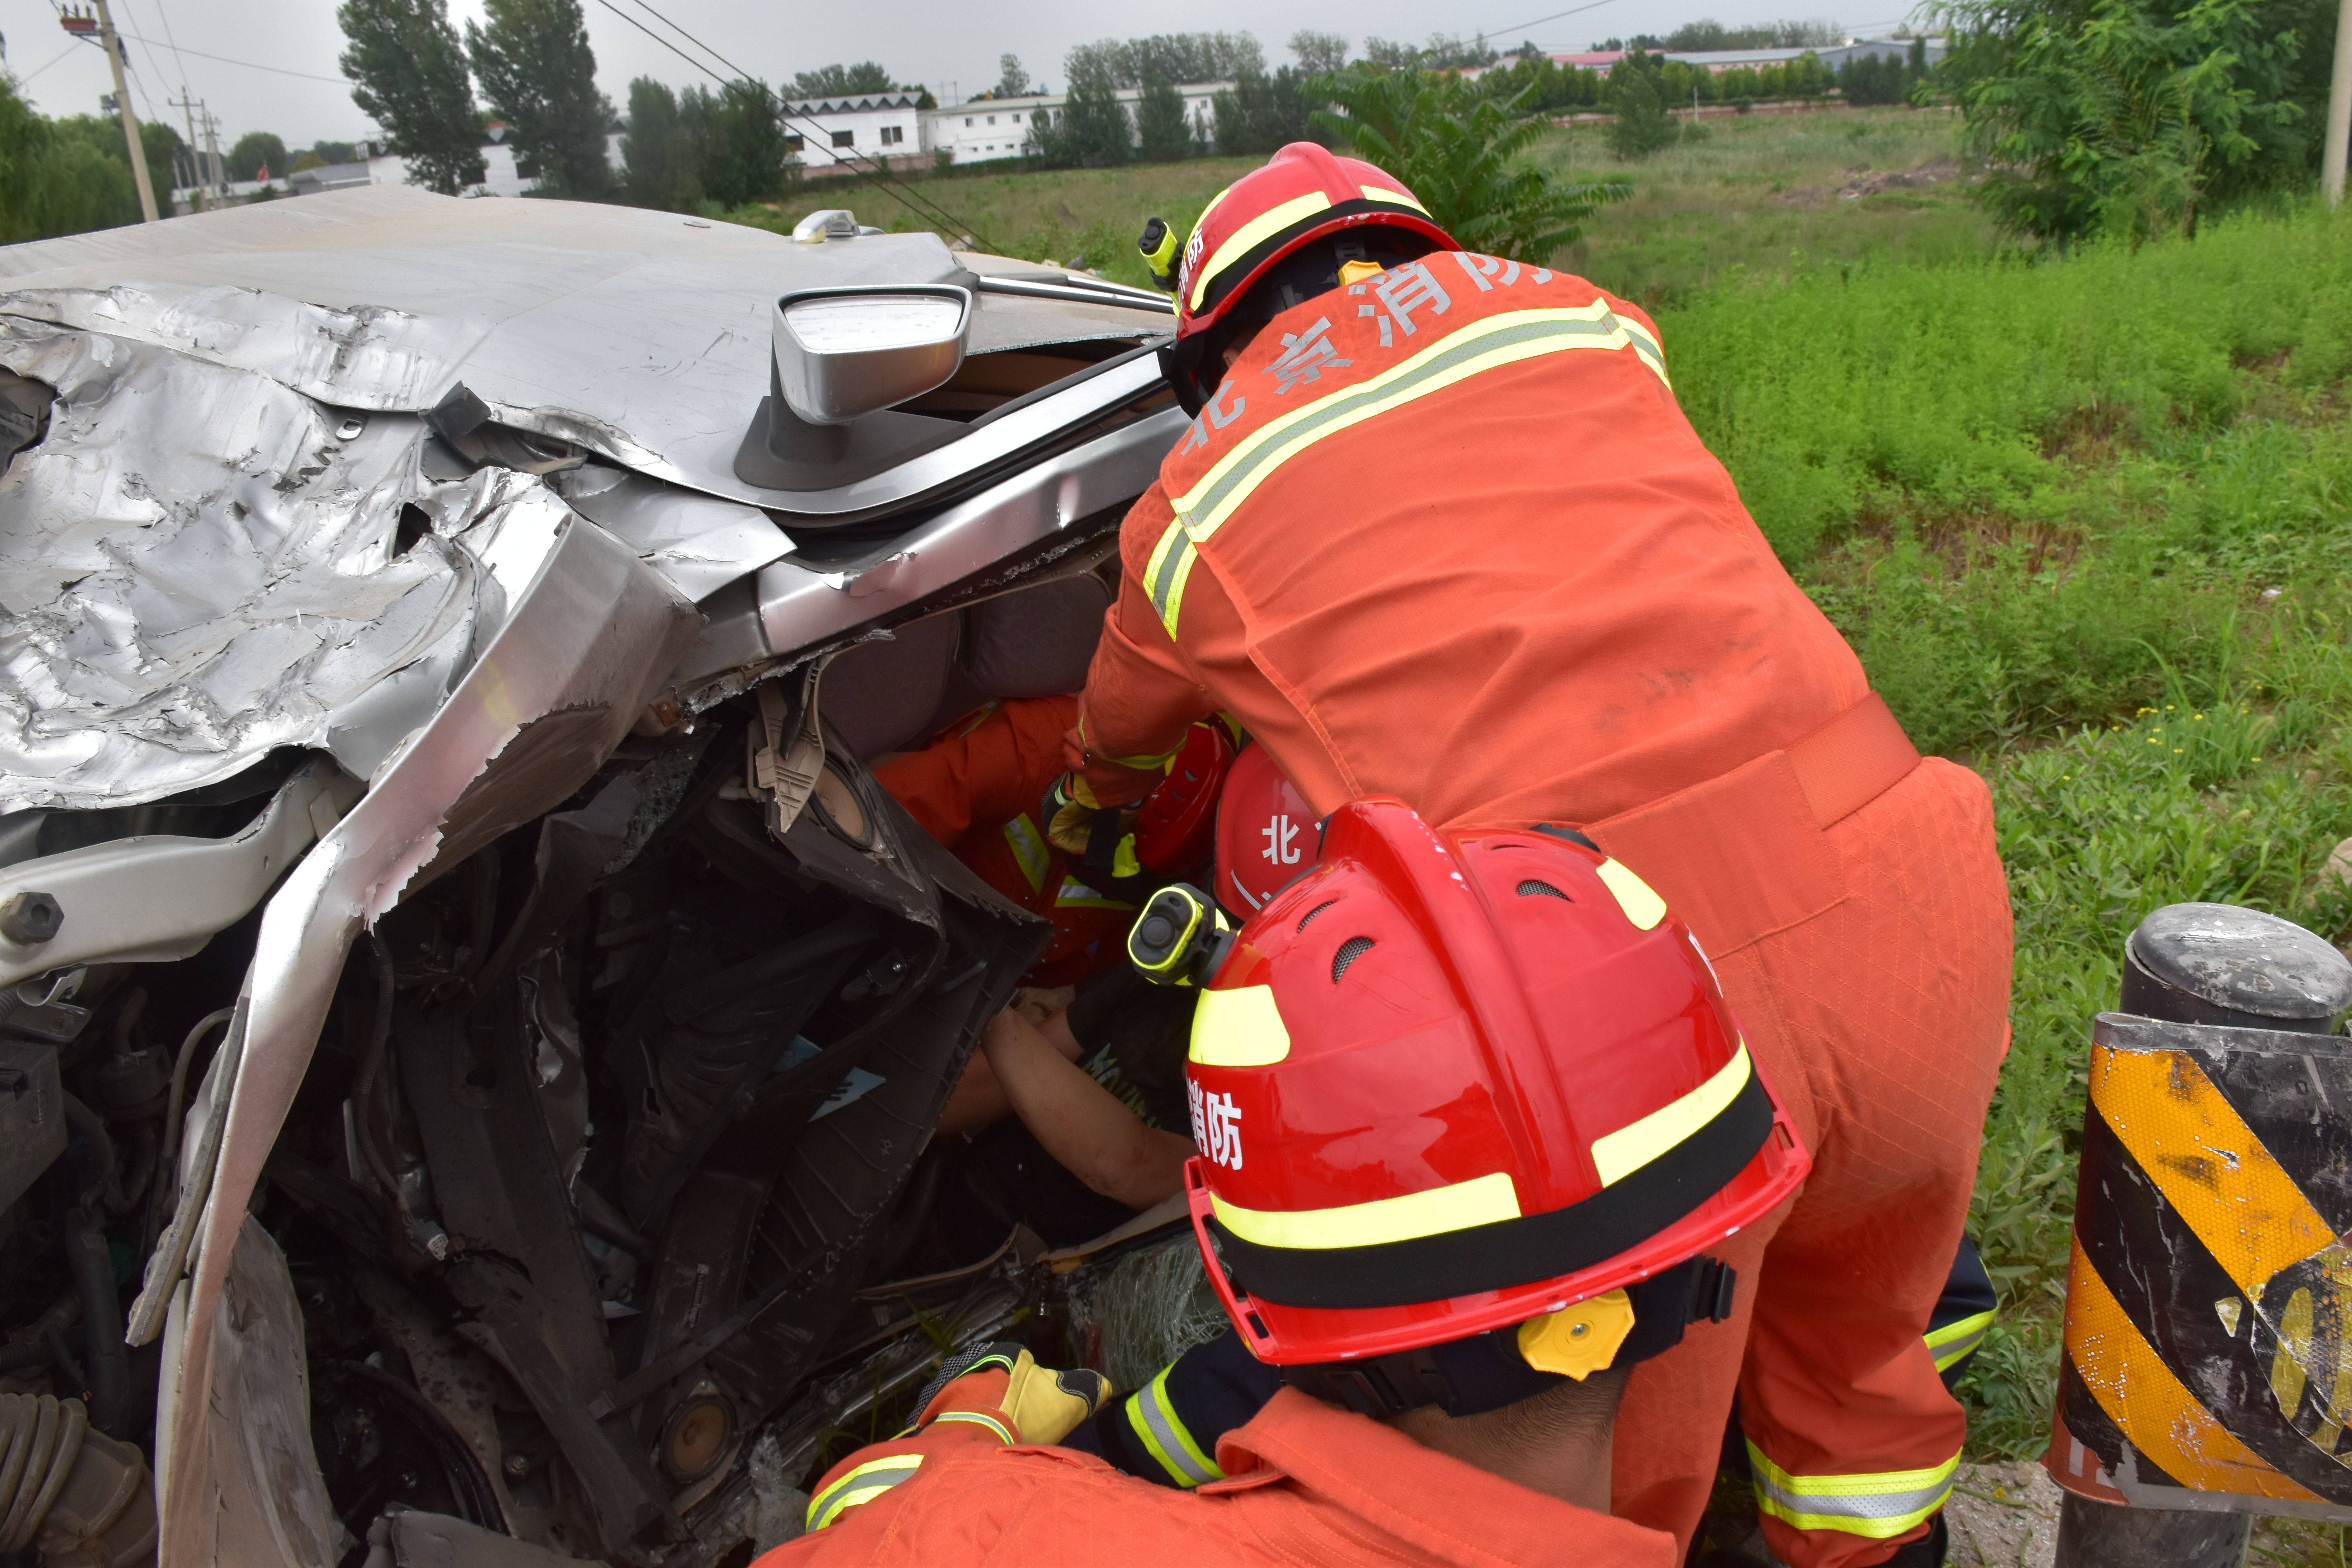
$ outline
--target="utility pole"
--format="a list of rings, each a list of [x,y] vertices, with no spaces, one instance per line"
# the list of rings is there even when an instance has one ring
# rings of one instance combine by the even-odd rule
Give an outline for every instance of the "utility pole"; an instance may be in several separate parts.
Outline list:
[[[201,209],[203,203],[196,195],[197,189],[205,184],[197,165],[198,155],[194,117],[196,104],[184,81],[180,98],[167,100],[170,106],[183,108],[187,132],[186,148],[190,163],[188,186],[193,195],[192,205]]]
[[[114,85],[117,109],[124,133],[144,221],[151,223],[158,221],[158,211],[135,113],[132,109],[123,67],[122,45],[111,24],[107,0],[93,0],[100,39],[108,59]],[[86,31],[68,26],[68,31]]]
[[[2346,183],[2347,142],[2352,140],[2352,0],[2341,0],[2336,40],[2323,160],[2322,192],[2330,206],[2340,205]]]
[[[203,116],[204,130],[208,164],[214,189],[217,199],[226,204],[227,195],[226,171],[217,145],[218,120],[205,107]],[[199,100],[201,106],[205,100]]]

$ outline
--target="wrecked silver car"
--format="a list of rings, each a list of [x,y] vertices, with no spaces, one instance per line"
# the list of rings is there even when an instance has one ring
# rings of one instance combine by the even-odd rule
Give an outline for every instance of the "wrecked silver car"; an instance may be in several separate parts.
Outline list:
[[[1171,323],[1159,297],[819,214],[791,237],[667,214],[552,202],[467,202],[378,186],[0,250],[0,1548],[58,1564],[524,1563],[736,1564],[797,1528],[794,1492],[835,1441],[885,1420],[950,1346],[1052,1310],[1005,1231],[942,1238],[933,1125],[967,1055],[1047,935],[921,833],[868,771],[978,700],[1075,686],[1103,598],[1059,591],[1114,563],[1117,523],[1183,426],[1153,357]]]

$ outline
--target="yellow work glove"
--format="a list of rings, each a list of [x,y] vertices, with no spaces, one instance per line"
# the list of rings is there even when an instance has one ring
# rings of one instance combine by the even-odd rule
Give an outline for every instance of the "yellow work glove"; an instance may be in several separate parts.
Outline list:
[[[1106,809],[1082,774],[1065,773],[1048,791],[1040,812],[1048,839],[1075,859],[1083,857],[1088,848],[1097,816]]]
[[[1029,1352],[1014,1343],[999,1342],[964,1352],[950,1360],[923,1393],[913,1431],[940,1421],[973,1423],[996,1430],[1009,1444],[1055,1444],[1097,1411],[1114,1393],[1107,1377],[1087,1369],[1055,1370],[1037,1364]]]

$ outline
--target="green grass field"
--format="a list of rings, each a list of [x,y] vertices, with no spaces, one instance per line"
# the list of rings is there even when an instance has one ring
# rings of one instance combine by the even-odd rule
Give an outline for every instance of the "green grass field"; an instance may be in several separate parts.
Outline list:
[[[2196,241],[2035,259],[2003,252],[1967,195],[1948,116],[1890,110],[1711,121],[1707,135],[1627,170],[1609,161],[1593,129],[1558,135],[1538,152],[1552,168],[1633,178],[1636,197],[1604,212],[1564,263],[1656,309],[1678,395],[1785,562],[1842,627],[1919,744],[1979,767],[1994,787],[2018,931],[2013,1045],[1988,1126],[1973,1225],[2005,1297],[2004,1315],[1967,1382],[1979,1454],[2032,1456],[2046,1442],[2090,1018],[2116,999],[2122,942],[2144,913],[2167,901],[2217,899],[2275,910],[2340,942],[2352,932],[2352,892],[2320,877],[2331,847],[2352,831],[2352,437],[2343,397],[2352,362],[2352,218],[2304,208],[2211,222]],[[1141,211],[1189,212],[1241,163],[937,182],[939,198],[1024,237],[1017,252],[1068,259],[1087,235],[1117,243]],[[2262,1538],[2268,1558],[2337,1562],[2334,1527],[2283,1526]]]

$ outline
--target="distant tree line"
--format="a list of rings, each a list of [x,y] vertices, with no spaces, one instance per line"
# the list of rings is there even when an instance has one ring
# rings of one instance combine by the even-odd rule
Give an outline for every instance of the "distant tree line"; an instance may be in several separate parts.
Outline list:
[[[89,115],[52,118],[40,114],[18,94],[13,78],[0,72],[0,245],[137,223],[142,216],[120,120]],[[154,180],[164,184],[187,153],[183,138],[169,126],[150,121],[141,124],[142,149]]]
[[[357,103],[387,134],[390,150],[408,159],[413,181],[452,195],[482,182],[484,112],[476,106],[476,86],[489,117],[505,122],[520,176],[537,179],[541,195],[622,200],[685,211],[709,202],[727,206],[774,197],[795,174],[783,99],[836,99],[908,90],[923,108],[935,106],[929,91],[899,85],[878,61],[830,65],[796,73],[784,94],[754,79],[677,91],[649,78],[632,82],[620,171],[608,161],[608,139],[619,121],[614,107],[595,86],[595,63],[580,0],[484,0],[484,19],[466,22],[462,41],[441,0],[343,0],[337,13],[349,44],[340,61]]]

